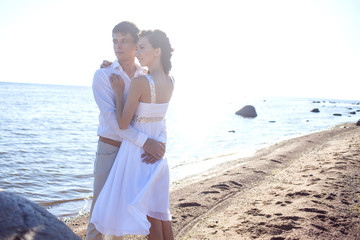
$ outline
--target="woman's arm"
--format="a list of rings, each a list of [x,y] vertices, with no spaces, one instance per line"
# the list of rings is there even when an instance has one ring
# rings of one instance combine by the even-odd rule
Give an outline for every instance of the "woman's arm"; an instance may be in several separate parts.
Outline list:
[[[116,100],[116,118],[120,129],[126,129],[130,123],[140,99],[142,91],[144,87],[141,80],[136,78],[131,81],[130,87],[127,99],[125,104],[124,101],[124,82],[122,78],[118,75],[114,74],[110,76],[110,80],[115,94]]]

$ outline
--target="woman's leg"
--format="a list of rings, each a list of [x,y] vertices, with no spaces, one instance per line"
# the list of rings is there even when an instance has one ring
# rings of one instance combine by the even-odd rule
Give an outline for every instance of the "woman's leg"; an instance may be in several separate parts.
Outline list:
[[[166,240],[174,240],[173,230],[172,229],[172,225],[171,221],[161,221],[162,225],[163,239]]]
[[[148,234],[147,238],[148,236],[148,240],[164,240],[162,228],[162,221],[151,217],[147,216],[148,219],[151,224],[149,236]]]

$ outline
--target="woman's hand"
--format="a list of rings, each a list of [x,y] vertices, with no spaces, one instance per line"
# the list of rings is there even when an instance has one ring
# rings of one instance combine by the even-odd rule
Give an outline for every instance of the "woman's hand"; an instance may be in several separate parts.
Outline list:
[[[111,85],[115,94],[122,94],[124,90],[125,84],[124,86],[124,81],[121,77],[120,75],[116,74],[113,73],[109,78]]]

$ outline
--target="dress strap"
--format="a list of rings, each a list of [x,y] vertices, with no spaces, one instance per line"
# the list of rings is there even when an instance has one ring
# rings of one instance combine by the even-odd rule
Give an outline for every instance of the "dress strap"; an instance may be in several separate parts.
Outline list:
[[[173,89],[171,93],[171,97],[174,91],[175,85],[175,80],[173,76],[170,76],[170,78],[173,84]]]
[[[175,80],[173,76],[170,76],[170,80],[171,79],[173,84],[175,84]]]
[[[146,75],[147,78],[150,86],[151,96],[151,103],[156,103],[156,95],[155,84],[153,80],[150,75]]]

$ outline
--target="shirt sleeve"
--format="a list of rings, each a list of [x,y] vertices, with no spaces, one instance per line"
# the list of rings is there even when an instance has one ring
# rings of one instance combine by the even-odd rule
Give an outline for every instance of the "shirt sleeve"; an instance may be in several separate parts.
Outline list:
[[[100,111],[107,126],[114,131],[114,133],[142,148],[148,137],[147,135],[139,131],[130,125],[127,129],[121,130],[118,125],[116,118],[115,105],[115,98],[110,84],[108,78],[104,72],[100,69],[95,72],[92,86],[94,98],[97,105]]]
[[[159,136],[158,141],[161,142],[166,143],[167,141],[167,130],[166,123],[166,119],[164,119],[164,122],[162,130]]]

